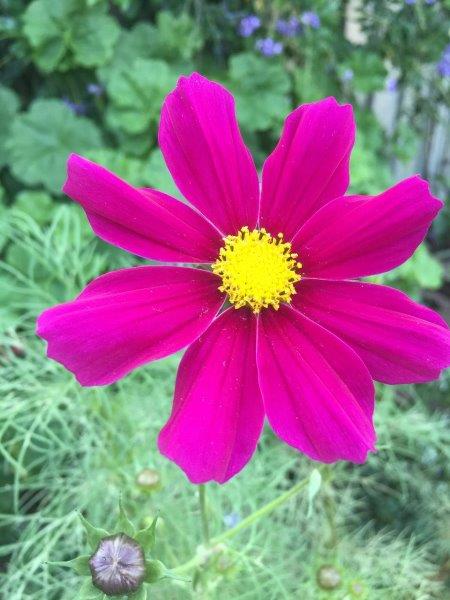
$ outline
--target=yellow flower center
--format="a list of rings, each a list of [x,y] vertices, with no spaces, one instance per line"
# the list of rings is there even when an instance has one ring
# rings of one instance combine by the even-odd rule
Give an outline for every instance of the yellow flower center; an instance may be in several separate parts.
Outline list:
[[[250,231],[248,227],[242,227],[237,235],[229,235],[224,238],[224,245],[220,250],[219,257],[212,266],[213,272],[221,277],[222,283],[219,290],[227,293],[230,302],[237,308],[249,306],[254,313],[259,313],[261,309],[271,306],[277,310],[281,302],[289,302],[296,291],[293,285],[301,279],[298,269],[302,266],[297,260],[297,254],[291,252],[291,244],[283,241],[283,234],[279,233],[275,238],[263,228]]]

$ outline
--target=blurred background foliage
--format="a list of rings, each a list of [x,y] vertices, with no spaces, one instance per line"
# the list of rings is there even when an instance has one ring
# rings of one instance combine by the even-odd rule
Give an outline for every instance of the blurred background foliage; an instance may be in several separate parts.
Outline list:
[[[236,97],[239,121],[259,168],[276,142],[284,117],[296,105],[330,95],[354,105],[359,133],[352,161],[352,193],[376,194],[404,175],[419,172],[430,180],[433,192],[445,200],[449,191],[450,0],[185,1],[177,0],[0,0],[0,456],[0,595],[9,600],[75,599],[79,582],[72,573],[47,565],[45,561],[69,559],[86,550],[74,509],[82,509],[96,524],[106,526],[113,520],[119,490],[133,519],[142,526],[161,508],[158,556],[173,568],[201,551],[195,492],[178,470],[156,453],[155,437],[168,415],[178,356],[147,367],[106,389],[81,389],[61,367],[45,359],[43,345],[34,338],[34,319],[44,307],[73,297],[87,281],[106,271],[140,262],[94,238],[79,209],[61,195],[67,155],[76,151],[109,168],[135,185],[152,186],[177,195],[155,142],[160,106],[180,74],[196,70],[227,85]],[[204,559],[194,578],[195,585],[171,581],[152,588],[153,598],[306,599],[420,599],[448,597],[450,568],[449,477],[449,378],[433,384],[378,389],[379,452],[361,467],[342,464],[327,472],[311,511],[306,493]],[[223,488],[211,484],[208,507],[214,532],[219,533],[312,471],[312,463],[280,443],[267,430],[250,467]],[[449,316],[449,208],[443,209],[427,240],[405,266],[374,280],[398,287]],[[151,468],[160,485],[144,483]]]

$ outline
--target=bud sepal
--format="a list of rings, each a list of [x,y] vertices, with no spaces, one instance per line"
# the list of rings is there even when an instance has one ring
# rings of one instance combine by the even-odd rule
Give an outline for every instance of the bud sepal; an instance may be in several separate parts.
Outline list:
[[[103,600],[107,597],[126,597],[133,600],[147,600],[147,585],[152,584],[164,578],[171,578],[172,574],[162,562],[148,555],[153,551],[156,541],[157,515],[146,528],[138,530],[128,518],[120,498],[119,503],[119,516],[116,526],[112,532],[94,526],[79,512],[79,518],[85,530],[88,543],[92,551],[91,555],[83,555],[68,561],[48,563],[51,565],[71,567],[80,575],[88,578],[79,589],[76,600]]]

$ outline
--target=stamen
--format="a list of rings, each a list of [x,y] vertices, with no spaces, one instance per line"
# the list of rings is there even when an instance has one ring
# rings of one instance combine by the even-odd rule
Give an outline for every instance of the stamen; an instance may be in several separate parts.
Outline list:
[[[248,227],[242,227],[236,235],[229,235],[224,238],[224,246],[220,249],[218,258],[212,266],[212,271],[221,277],[222,283],[218,290],[227,293],[229,301],[234,305],[236,309],[249,306],[255,314],[270,306],[278,310],[281,301],[289,303],[296,291],[293,285],[301,279],[301,275],[297,271],[303,266],[297,261],[298,253],[291,253],[291,244],[283,241],[283,234],[279,232],[275,238],[263,228],[250,231]]]

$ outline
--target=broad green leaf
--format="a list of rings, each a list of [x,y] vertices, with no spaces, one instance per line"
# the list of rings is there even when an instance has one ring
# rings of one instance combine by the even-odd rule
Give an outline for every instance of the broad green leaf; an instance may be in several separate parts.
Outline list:
[[[152,151],[148,163],[148,179],[150,186],[171,195],[182,199],[182,196],[175,184],[173,179],[167,167],[161,152],[159,148]]]
[[[181,13],[178,17],[168,11],[160,11],[157,16],[157,25],[151,50],[152,56],[165,59],[169,61],[187,60],[191,58],[197,50],[201,48],[203,44],[201,33],[191,18],[187,13]]]
[[[0,167],[4,166],[8,160],[8,153],[6,147],[6,143],[10,135],[11,124],[19,108],[19,100],[16,94],[8,88],[0,85],[0,108],[1,106],[0,115]]]
[[[394,282],[408,293],[415,295],[421,289],[438,289],[442,286],[444,277],[444,269],[442,265],[429,251],[425,244],[421,244],[410,259],[402,265],[389,273],[384,274],[383,278],[386,283]]]
[[[139,23],[129,30],[122,30],[121,34],[115,47],[112,59],[108,64],[98,69],[98,75],[102,82],[106,83],[110,78],[114,72],[119,71],[127,70],[134,60],[141,58],[147,59],[153,57],[153,49],[154,45],[153,40],[156,34],[155,27],[147,23]]]
[[[243,53],[234,56],[230,59],[229,76],[228,84],[236,99],[238,117],[241,124],[250,131],[266,130],[279,125],[290,110],[290,102],[288,96],[290,85],[289,77],[281,64],[277,62],[271,62],[252,53]]]
[[[33,50],[33,58],[39,68],[46,73],[56,70],[65,71],[75,66],[80,65],[85,67],[100,66],[112,57],[114,46],[119,36],[120,30],[115,20],[106,13],[107,6],[104,2],[93,5],[80,0],[34,0],[25,11],[23,19],[24,23],[23,32]]]
[[[28,112],[19,114],[15,119],[12,125],[10,139],[7,145],[9,152],[9,164],[15,177],[24,182],[32,185],[41,184],[53,192],[59,192],[66,176],[66,162],[68,155],[72,152],[83,154],[90,150],[101,146],[100,134],[96,126],[88,118],[75,116],[64,104],[56,100],[36,100]]]
[[[114,46],[118,39],[120,30],[115,20],[108,15],[96,12],[80,16],[74,20],[72,30],[72,39],[71,44],[76,64],[88,67],[100,66],[104,64],[112,57]]]
[[[159,116],[161,105],[165,97],[176,83],[176,75],[165,62],[157,60],[147,60],[138,58],[126,68],[114,71],[107,83],[107,91],[112,103],[108,116],[108,120],[111,125],[132,134],[138,134],[148,129],[151,122],[155,122]]]

